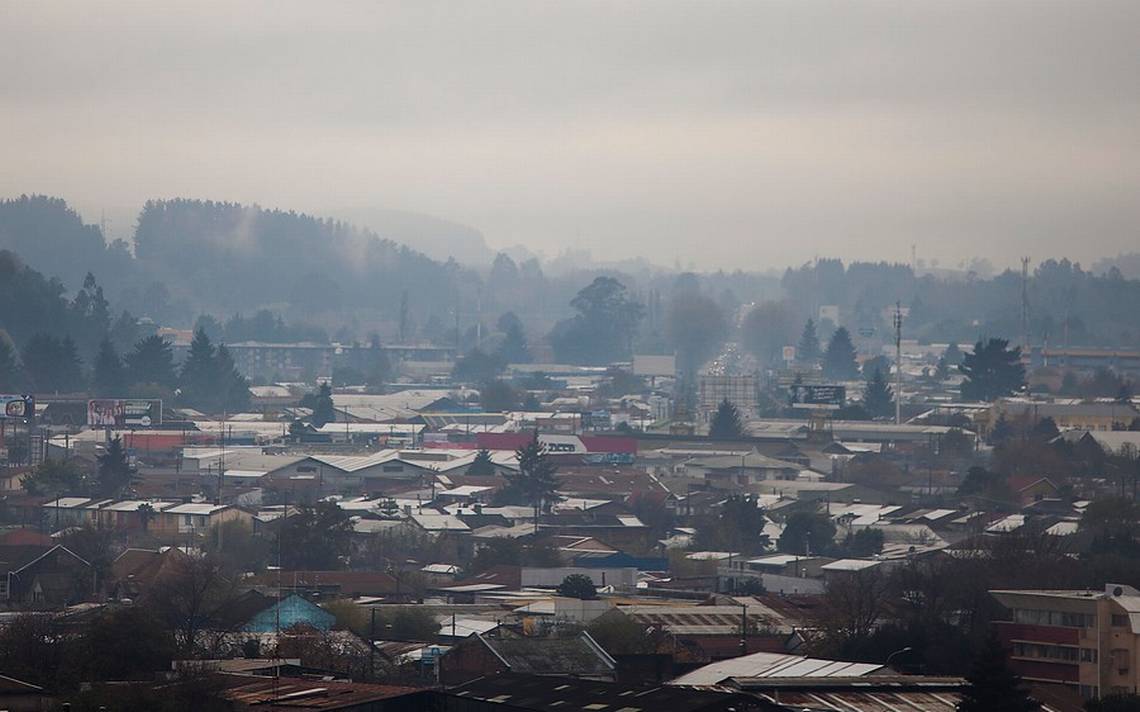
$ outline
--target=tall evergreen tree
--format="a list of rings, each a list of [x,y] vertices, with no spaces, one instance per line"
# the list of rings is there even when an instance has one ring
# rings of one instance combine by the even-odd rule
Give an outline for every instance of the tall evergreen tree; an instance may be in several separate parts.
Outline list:
[[[319,387],[317,392],[306,394],[302,399],[299,405],[312,409],[311,423],[318,428],[328,423],[335,421],[336,416],[332,396],[332,389],[330,385],[323,382]]]
[[[882,370],[877,367],[866,385],[863,396],[863,407],[872,418],[887,417],[893,414],[894,408],[894,398],[892,390],[888,384]]]
[[[220,344],[216,350],[214,368],[218,385],[216,396],[223,410],[229,412],[238,412],[248,409],[250,401],[249,381],[238,370],[228,349],[224,344]]]
[[[943,357],[949,366],[956,366],[960,365],[964,356],[956,342],[951,342],[943,353]]]
[[[856,361],[856,353],[848,331],[845,327],[839,327],[832,336],[823,358],[823,372],[827,378],[837,380],[851,380],[858,377],[859,371]]]
[[[204,330],[199,329],[192,340],[189,354],[183,366],[180,382],[183,400],[190,406],[206,412],[239,412],[248,408],[250,397],[248,380],[238,371],[228,350],[224,345],[213,346]]]
[[[465,473],[466,475],[481,476],[487,476],[494,475],[495,471],[495,467],[490,452],[486,449],[480,449],[476,454],[475,458],[472,463],[468,467]]]
[[[966,677],[967,684],[963,689],[957,708],[958,712],[1035,712],[1042,707],[1029,696],[1020,679],[1009,667],[1006,652],[996,634],[991,633],[981,651],[975,656],[970,673]]]
[[[0,330],[0,392],[9,393],[19,390],[22,379],[20,369],[15,350],[6,333]]]
[[[79,355],[77,345],[69,334],[60,341],[58,362],[60,390],[66,392],[78,392],[84,390],[85,380],[83,374],[82,360]]]
[[[137,473],[134,467],[130,464],[126,449],[122,442],[121,437],[115,436],[106,446],[103,454],[97,456],[98,464],[97,476],[98,482],[99,496],[114,498],[120,498],[128,495],[137,480]]]
[[[92,390],[95,395],[103,397],[121,397],[126,395],[127,385],[127,375],[123,363],[110,340],[105,337],[100,344],[93,366],[92,379]]]
[[[796,356],[798,361],[805,363],[813,363],[819,360],[821,353],[820,342],[817,333],[816,327],[813,320],[809,318],[805,323],[804,328],[797,346]]]
[[[744,427],[737,407],[726,398],[719,405],[710,422],[709,436],[713,438],[721,438],[728,439],[744,437]]]
[[[536,430],[531,440],[516,451],[518,466],[517,474],[507,476],[508,484],[499,494],[500,501],[509,504],[526,504],[533,507],[536,529],[540,512],[551,505],[556,497],[555,492],[557,485],[555,478],[557,467],[550,457],[547,447],[539,439]]]
[[[38,332],[30,338],[24,347],[21,360],[24,365],[24,372],[34,390],[44,392],[75,392],[83,390],[82,366],[77,351],[75,343],[69,336],[62,339]]]
[[[183,400],[193,407],[202,407],[207,405],[212,385],[215,379],[214,372],[215,348],[206,332],[203,328],[197,328],[191,342],[188,355],[183,364],[180,376],[180,386]]]
[[[975,345],[973,352],[965,355],[959,368],[966,378],[961,387],[962,397],[968,400],[992,401],[1019,391],[1025,385],[1025,369],[1021,361],[1021,352],[1020,347],[1009,348],[1008,339],[991,338],[986,341],[978,341]]]
[[[521,321],[513,312],[505,312],[498,321],[498,328],[504,333],[504,337],[496,352],[497,357],[504,363],[527,363],[531,361],[531,356]]]
[[[158,335],[151,335],[135,343],[133,349],[125,358],[130,384],[154,384],[172,389],[178,381],[170,342]]]

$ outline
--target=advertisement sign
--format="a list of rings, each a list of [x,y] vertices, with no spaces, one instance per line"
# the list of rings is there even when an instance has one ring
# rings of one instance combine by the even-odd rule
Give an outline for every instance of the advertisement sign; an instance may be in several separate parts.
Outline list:
[[[674,355],[634,355],[632,365],[634,375],[649,377],[673,377],[676,373],[676,360]]]
[[[35,403],[33,395],[0,394],[0,419],[23,419],[33,417],[35,412]]]
[[[838,408],[843,406],[845,402],[845,387],[841,385],[819,384],[793,384],[790,388],[790,402],[793,407],[829,407]]]
[[[118,399],[96,399],[88,401],[87,414],[87,424],[92,427],[110,427],[114,428],[131,427],[149,427],[161,424],[162,401],[158,400]]]

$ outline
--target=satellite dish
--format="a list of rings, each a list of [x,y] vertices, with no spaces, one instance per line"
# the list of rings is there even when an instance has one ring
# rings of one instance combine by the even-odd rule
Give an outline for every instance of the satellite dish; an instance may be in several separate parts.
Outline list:
[[[1123,595],[1123,588],[1119,586],[1115,586],[1112,592],[1114,597],[1119,597]]]

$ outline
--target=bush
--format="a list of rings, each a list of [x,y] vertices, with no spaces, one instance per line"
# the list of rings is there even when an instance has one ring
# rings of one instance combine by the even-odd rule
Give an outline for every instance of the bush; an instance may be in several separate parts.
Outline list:
[[[596,599],[597,595],[597,590],[591,578],[582,574],[572,574],[564,578],[564,579],[557,589],[558,595],[586,600]]]

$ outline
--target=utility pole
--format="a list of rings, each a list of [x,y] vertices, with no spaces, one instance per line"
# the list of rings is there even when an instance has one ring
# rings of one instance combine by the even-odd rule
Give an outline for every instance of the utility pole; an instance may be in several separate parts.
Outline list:
[[[218,490],[216,500],[216,504],[221,505],[223,496],[222,492],[224,485],[226,433],[226,408],[223,409],[221,424],[220,443],[221,447],[220,451],[218,481]]]
[[[747,604],[741,604],[741,627],[740,650],[742,656],[747,654]]]
[[[1021,325],[1022,337],[1021,341],[1023,355],[1027,355],[1030,347],[1029,338],[1029,311],[1028,288],[1028,269],[1030,258],[1027,256],[1021,258],[1022,271],[1021,272]]]
[[[901,310],[901,301],[896,301],[896,308],[893,321],[895,330],[896,356],[895,371],[896,378],[895,395],[895,425],[901,425],[901,393],[902,381],[901,377],[902,373],[901,364],[901,332],[903,320]]]

